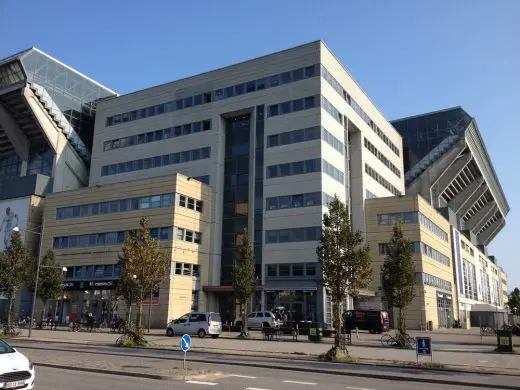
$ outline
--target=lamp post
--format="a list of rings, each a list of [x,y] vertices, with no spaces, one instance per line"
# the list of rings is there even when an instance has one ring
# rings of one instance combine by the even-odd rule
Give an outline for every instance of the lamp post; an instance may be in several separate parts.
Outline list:
[[[41,232],[36,232],[34,231],[21,229],[17,226],[13,228],[13,231],[18,232],[22,231],[35,234],[40,236],[40,241],[37,259],[37,266],[36,277],[33,295],[33,299],[32,306],[28,337],[30,338],[32,334],[33,321],[35,313],[35,309],[37,296],[37,290],[38,286],[39,276],[41,265],[41,253],[43,242],[43,220],[42,225]],[[62,267],[62,269],[65,273],[67,271],[67,267]],[[42,266],[45,268],[48,266]],[[50,268],[55,268],[53,267],[47,267]]]

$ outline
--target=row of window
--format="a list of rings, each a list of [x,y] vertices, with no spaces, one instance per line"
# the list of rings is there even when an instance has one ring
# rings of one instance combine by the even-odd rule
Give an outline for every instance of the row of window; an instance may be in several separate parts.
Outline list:
[[[475,300],[478,300],[477,282],[476,273],[476,268],[474,264],[464,258],[462,262],[463,270],[463,275],[464,293],[467,298]]]
[[[267,167],[267,178],[273,178],[318,172],[322,171],[336,180],[341,183],[344,183],[344,173],[323,159],[313,159],[309,160],[299,161],[296,162],[273,165]]]
[[[106,117],[106,126],[112,126],[117,124],[141,119],[205,104],[244,94],[266,89],[318,76],[319,72],[318,65],[313,65],[285,72],[267,77],[207,92],[144,108],[112,116]]]
[[[317,192],[309,193],[289,195],[273,197],[266,198],[266,209],[270,211],[273,210],[288,209],[292,208],[309,207],[323,205],[328,205],[328,204],[332,198],[331,196],[325,193]]]
[[[446,232],[427,217],[421,213],[419,213],[419,220],[420,224],[424,226],[431,232],[439,237],[443,240],[447,242],[449,237],[447,232],[446,234]]]
[[[200,265],[196,264],[185,263],[179,262],[175,262],[175,275],[179,275],[196,277],[200,277]]]
[[[210,158],[211,150],[210,146],[196,149],[179,152],[136,160],[102,166],[101,171],[102,176],[112,175],[130,172],[138,170],[148,169],[194,161]]]
[[[93,279],[108,278],[112,279],[115,278],[119,278],[120,274],[120,267],[115,264],[110,265],[87,265],[71,266],[67,266],[67,270],[65,275],[65,279]]]
[[[328,81],[330,85],[334,88],[339,95],[343,97],[343,98],[362,119],[389,147],[398,157],[400,154],[399,150],[395,144],[391,142],[384,132],[375,124],[369,116],[359,105],[347,92],[335,78],[331,74],[322,64],[321,69],[321,74],[324,79]]]
[[[420,253],[433,259],[437,261],[446,266],[450,266],[450,261],[449,257],[439,252],[433,248],[429,246],[424,243],[417,241],[411,242],[411,249],[413,253]],[[386,255],[388,251],[388,243],[379,243],[379,255]]]
[[[308,207],[324,205],[328,205],[332,197],[324,192],[310,192],[305,194],[301,194],[278,196],[266,199],[266,206],[267,210],[277,210],[290,209],[302,207]]]
[[[385,155],[380,151],[366,138],[364,138],[364,146],[386,166],[397,176],[400,178],[401,177],[401,173],[399,169],[392,163],[391,163]]]
[[[335,137],[328,131],[325,128],[318,126],[308,128],[295,130],[272,135],[268,137],[267,147],[274,147],[320,139],[320,137],[340,153],[344,155],[344,146],[342,142]]]
[[[462,249],[471,254],[471,256],[474,256],[474,249],[469,245],[463,241],[461,239],[461,245]]]
[[[283,102],[278,104],[270,105],[268,109],[268,116],[271,117],[282,115],[318,107],[319,95],[314,95],[316,96],[311,96],[294,100],[288,101]]]
[[[286,229],[268,230],[266,231],[265,242],[266,244],[279,243],[297,242],[310,241],[318,241],[321,236],[321,225],[316,227],[292,228]]]
[[[296,263],[294,264],[270,264],[266,265],[266,273],[268,277],[279,277],[302,276],[316,276],[317,270],[317,263]]]
[[[431,286],[447,291],[452,291],[452,283],[449,281],[444,280],[435,276],[425,273],[417,273],[416,275],[416,279],[418,283],[418,284]]]
[[[403,212],[384,214],[378,214],[378,223],[381,225],[395,225],[396,221],[400,221],[405,224],[410,224],[419,223],[424,226],[433,233],[445,241],[448,241],[448,234],[443,230],[439,227],[432,221],[421,213],[416,211],[412,211],[408,212]]]
[[[375,170],[367,164],[365,164],[365,172],[385,188],[396,196],[402,195],[400,194],[402,193],[387,180]]]
[[[191,134],[211,130],[211,119],[199,121],[153,131],[107,141],[104,144],[104,151],[106,151],[143,144]]]
[[[325,97],[321,96],[321,106],[335,119],[340,123],[343,124],[344,120],[343,116],[337,108],[328,101]]]
[[[165,194],[143,197],[139,197],[113,201],[87,204],[69,207],[57,208],[56,213],[56,219],[65,219],[92,216],[94,215],[114,213],[138,210],[143,209],[155,208],[172,206],[174,202],[179,206],[188,208],[202,213],[203,207],[203,202],[183,195],[175,194],[169,194]]]
[[[79,248],[83,247],[113,245],[121,245],[126,241],[130,233],[126,231],[119,231],[117,232],[111,232],[91,234],[54,237],[53,242],[53,248],[58,249]],[[150,228],[149,231],[151,237],[158,240],[171,240],[173,239],[200,244],[202,240],[202,233],[181,228],[167,227],[163,227],[159,228]]]

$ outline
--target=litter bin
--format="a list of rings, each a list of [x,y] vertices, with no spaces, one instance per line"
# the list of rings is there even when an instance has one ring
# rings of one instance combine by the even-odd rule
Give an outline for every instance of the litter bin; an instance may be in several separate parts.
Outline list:
[[[499,330],[497,333],[497,351],[500,352],[513,352],[512,331],[513,330],[507,329],[502,329],[504,330]]]
[[[316,322],[314,322],[310,324],[308,336],[309,341],[316,342],[321,342],[321,341],[323,334],[323,329],[321,324]]]

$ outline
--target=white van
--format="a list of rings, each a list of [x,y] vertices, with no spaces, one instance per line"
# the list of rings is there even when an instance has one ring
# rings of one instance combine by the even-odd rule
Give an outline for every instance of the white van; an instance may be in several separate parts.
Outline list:
[[[166,333],[168,337],[172,337],[176,335],[182,336],[183,334],[196,335],[203,339],[207,334],[214,338],[218,338],[222,332],[222,321],[219,313],[209,312],[192,312],[187,314],[186,314],[179,318],[170,322],[167,327]]]

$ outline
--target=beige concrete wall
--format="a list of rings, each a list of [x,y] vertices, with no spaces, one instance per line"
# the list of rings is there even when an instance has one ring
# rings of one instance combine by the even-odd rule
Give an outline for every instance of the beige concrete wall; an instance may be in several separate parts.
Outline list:
[[[381,268],[385,260],[385,255],[379,254],[379,243],[388,243],[392,235],[393,225],[378,225],[378,215],[405,212],[420,212],[447,233],[449,233],[449,223],[420,196],[404,196],[402,197],[392,197],[366,200],[366,213],[367,241],[370,246],[373,268],[373,280],[370,287],[382,295]],[[416,272],[424,272],[452,283],[452,288],[450,292],[452,296],[453,319],[457,317],[455,289],[454,285],[450,235],[448,234],[448,241],[443,240],[419,223],[402,225],[404,234],[410,241],[420,241],[448,257],[451,265],[447,266],[421,253],[413,253]],[[438,322],[436,288],[428,285],[417,285],[415,289],[416,295],[407,312],[407,324],[410,329],[417,329],[424,325],[431,320],[435,329],[439,326]]]
[[[161,241],[161,247],[171,262],[171,273],[160,285],[159,305],[152,305],[152,326],[164,326],[168,320],[182,309],[189,312],[194,281],[196,278],[198,289],[202,290],[201,286],[207,284],[209,272],[209,261],[210,235],[212,219],[212,195],[209,187],[195,180],[191,180],[183,175],[170,175],[98,187],[91,187],[48,195],[44,211],[45,225],[43,240],[43,249],[52,248],[53,237],[130,230],[139,228],[139,219],[145,216],[149,218],[149,228],[172,226],[202,232],[202,245],[176,240],[174,235],[172,241]],[[175,205],[168,207],[162,207],[66,219],[56,219],[56,208],[163,194],[175,193]],[[56,257],[61,266],[72,267],[76,265],[116,264],[121,250],[121,245],[107,245],[79,248],[55,249]],[[201,278],[184,276],[180,278],[189,280],[189,289],[174,276],[175,262],[180,262],[200,265]],[[178,205],[178,194],[204,201],[202,213]],[[122,301],[119,305],[118,315],[125,316],[126,306]],[[175,300],[180,296],[186,296],[188,304],[180,305]],[[144,305],[144,319],[146,324],[148,313],[148,305]]]

